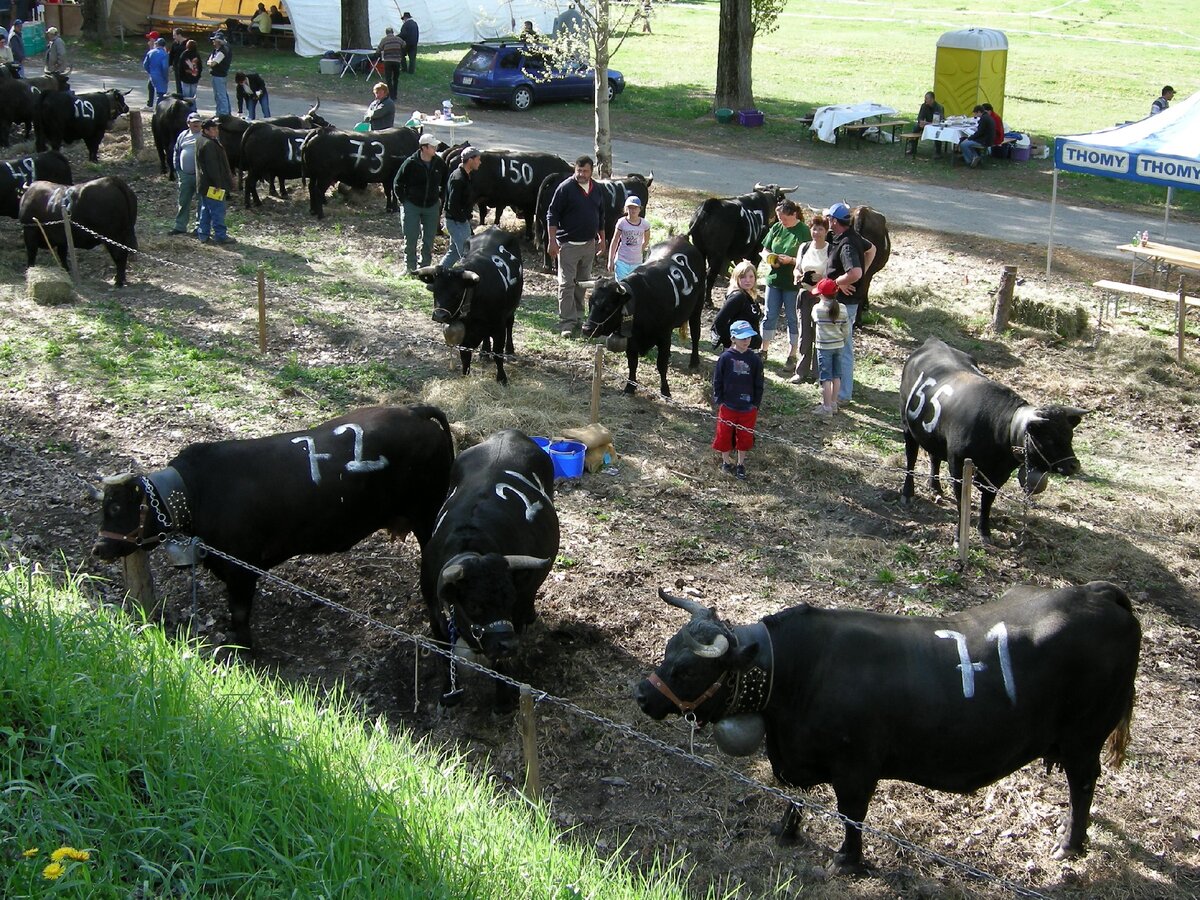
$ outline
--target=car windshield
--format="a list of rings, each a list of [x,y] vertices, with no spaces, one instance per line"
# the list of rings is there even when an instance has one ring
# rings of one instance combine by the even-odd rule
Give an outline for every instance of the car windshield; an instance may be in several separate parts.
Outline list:
[[[491,70],[496,54],[495,50],[483,48],[473,48],[460,64],[459,68],[463,71],[474,73],[485,73]]]

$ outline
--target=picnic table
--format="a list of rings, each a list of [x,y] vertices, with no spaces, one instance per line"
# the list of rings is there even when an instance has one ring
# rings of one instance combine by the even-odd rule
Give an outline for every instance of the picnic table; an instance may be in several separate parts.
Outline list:
[[[856,133],[860,135],[869,128],[891,127],[894,135],[895,129],[904,123],[898,120],[884,118],[896,116],[897,109],[874,103],[863,103],[846,105],[833,105],[820,107],[814,111],[811,131],[819,140],[837,145],[839,136],[848,136]]]
[[[1132,260],[1130,283],[1135,284],[1138,275],[1157,272],[1162,275],[1164,282],[1169,280],[1173,269],[1182,269],[1200,273],[1200,251],[1152,241],[1143,244],[1124,244],[1117,247],[1118,251],[1130,253]]]

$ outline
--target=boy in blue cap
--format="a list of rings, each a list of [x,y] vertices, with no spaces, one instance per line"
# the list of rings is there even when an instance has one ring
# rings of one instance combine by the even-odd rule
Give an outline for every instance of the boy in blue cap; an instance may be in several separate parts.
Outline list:
[[[754,444],[754,429],[764,390],[764,370],[760,355],[750,350],[750,343],[756,332],[747,320],[737,320],[730,328],[732,346],[719,357],[713,375],[713,400],[718,419],[712,447],[723,455],[722,470],[742,480],[746,480],[745,457]],[[735,449],[737,454],[735,465],[732,453]]]

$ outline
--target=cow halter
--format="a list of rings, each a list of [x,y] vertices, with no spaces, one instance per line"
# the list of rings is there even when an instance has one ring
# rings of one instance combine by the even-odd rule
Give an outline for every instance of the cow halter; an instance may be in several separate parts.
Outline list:
[[[180,474],[172,467],[168,467],[137,478],[137,482],[142,494],[137,527],[126,533],[99,531],[100,537],[150,549],[157,546],[171,533],[185,531],[192,526],[192,518],[187,490]],[[147,533],[147,525],[151,509],[154,513],[156,532]]]
[[[729,686],[730,696],[722,715],[750,712],[761,712],[769,703],[773,688],[773,646],[769,631],[761,621],[751,625],[734,628],[731,648],[757,641],[757,653],[750,667],[739,671],[727,669],[699,697],[689,701],[680,700],[667,684],[654,672],[647,680],[688,719],[695,720],[695,710],[712,698],[724,686],[727,674],[733,676]]]

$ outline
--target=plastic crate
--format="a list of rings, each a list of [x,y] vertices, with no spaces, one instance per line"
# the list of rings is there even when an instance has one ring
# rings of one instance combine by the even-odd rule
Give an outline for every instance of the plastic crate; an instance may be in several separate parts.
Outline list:
[[[748,110],[739,110],[737,115],[739,124],[745,127],[758,127],[764,125],[764,113],[756,109],[750,109]]]
[[[1031,157],[1031,147],[1013,147],[1011,151],[1011,159],[1014,161],[1028,161]]]
[[[343,65],[341,61],[337,59],[332,59],[322,58],[318,60],[320,74],[325,75],[338,75],[342,72]]]

